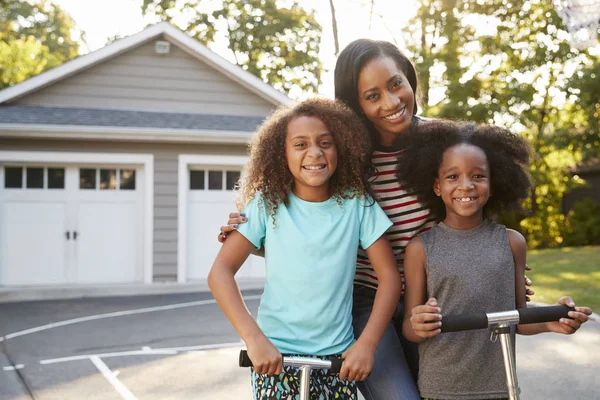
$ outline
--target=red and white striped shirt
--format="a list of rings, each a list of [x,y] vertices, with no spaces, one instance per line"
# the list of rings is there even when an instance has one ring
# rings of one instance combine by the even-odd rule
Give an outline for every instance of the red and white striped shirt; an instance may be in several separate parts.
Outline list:
[[[404,151],[385,152],[381,151],[374,151],[372,158],[376,171],[372,186],[375,198],[379,204],[393,223],[386,233],[388,239],[391,245],[400,271],[402,275],[402,288],[404,293],[404,255],[407,244],[415,236],[432,228],[435,223],[429,211],[420,204],[415,196],[408,194],[400,185],[396,177],[397,167],[397,159]],[[377,289],[378,281],[374,271],[365,251],[361,247],[358,252],[356,275],[353,283]]]

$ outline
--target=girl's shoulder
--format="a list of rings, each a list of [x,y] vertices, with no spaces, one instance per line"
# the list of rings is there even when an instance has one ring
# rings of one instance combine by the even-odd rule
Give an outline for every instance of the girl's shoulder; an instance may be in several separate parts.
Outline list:
[[[511,248],[526,248],[527,245],[525,237],[519,232],[515,230],[509,228],[505,228],[507,233],[509,242],[511,246]]]

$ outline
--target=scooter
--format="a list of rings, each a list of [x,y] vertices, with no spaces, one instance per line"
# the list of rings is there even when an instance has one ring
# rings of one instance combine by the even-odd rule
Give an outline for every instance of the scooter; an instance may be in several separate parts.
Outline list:
[[[299,396],[300,400],[309,400],[310,384],[310,374],[313,369],[327,369],[332,374],[339,373],[342,365],[343,359],[338,357],[331,357],[328,359],[321,359],[312,357],[290,356],[283,356],[283,366],[290,366],[299,368],[300,372],[300,391]],[[239,367],[252,367],[252,363],[246,351],[247,350],[241,350],[239,358]]]
[[[445,333],[488,328],[492,331],[490,339],[493,343],[499,338],[501,343],[506,377],[506,383],[510,400],[519,400],[519,392],[514,353],[510,336],[511,326],[519,324],[526,324],[557,321],[562,318],[570,318],[567,312],[576,310],[574,308],[561,305],[553,306],[526,308],[501,312],[448,315],[442,316],[442,321],[441,332]]]

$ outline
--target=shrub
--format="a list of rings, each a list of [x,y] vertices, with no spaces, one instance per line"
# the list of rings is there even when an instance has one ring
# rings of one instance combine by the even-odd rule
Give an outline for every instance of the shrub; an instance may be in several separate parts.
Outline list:
[[[588,197],[583,200],[575,203],[572,210],[568,213],[566,221],[566,233],[564,239],[564,245],[571,246],[596,245],[600,244],[600,205]]]

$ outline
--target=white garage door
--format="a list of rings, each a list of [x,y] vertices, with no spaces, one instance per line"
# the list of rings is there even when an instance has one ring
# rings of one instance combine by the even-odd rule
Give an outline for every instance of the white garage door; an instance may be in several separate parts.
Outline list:
[[[213,262],[221,246],[217,239],[220,227],[226,223],[230,212],[236,211],[235,200],[236,196],[233,189],[240,176],[240,168],[216,168],[200,167],[189,169],[188,193],[187,242],[187,274],[188,280],[206,280]],[[235,277],[242,279],[264,278],[264,259],[251,255]]]
[[[0,285],[88,284],[138,282],[143,281],[141,220],[143,211],[142,197],[143,167],[44,165],[26,164],[6,165],[0,166]]]

